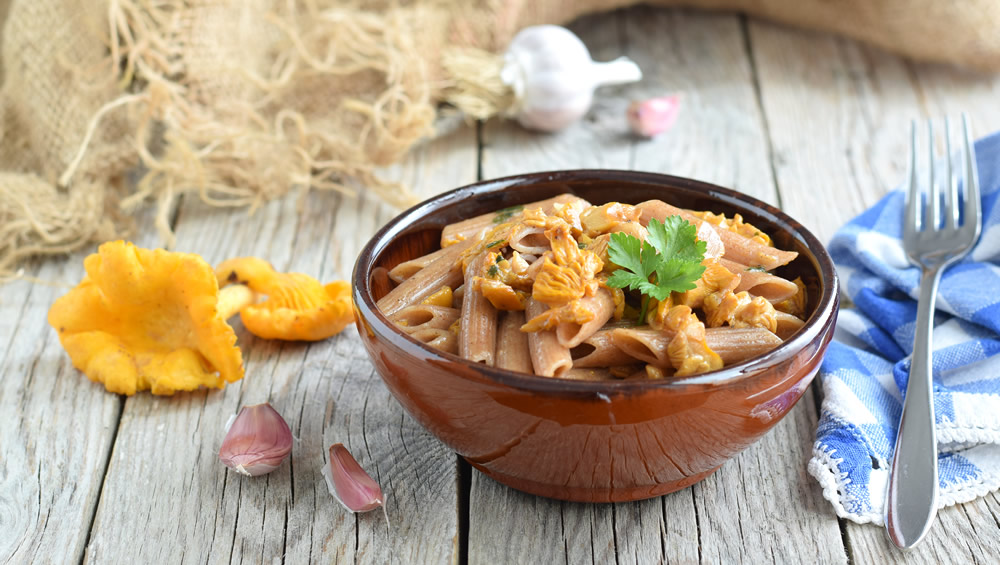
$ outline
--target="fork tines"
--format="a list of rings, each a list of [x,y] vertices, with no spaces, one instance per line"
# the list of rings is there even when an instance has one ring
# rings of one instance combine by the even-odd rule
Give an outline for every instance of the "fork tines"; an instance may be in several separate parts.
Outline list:
[[[957,156],[952,153],[952,129],[949,117],[944,118],[944,145],[945,157],[935,163],[935,136],[932,121],[927,122],[927,148],[926,179],[919,178],[917,121],[911,122],[911,141],[905,226],[916,232],[944,230],[952,230],[962,226],[972,227],[978,224],[979,196],[975,154],[967,115],[963,112],[962,119],[960,152]],[[956,171],[952,164],[954,160],[960,165]],[[945,185],[942,205],[941,184]],[[936,169],[944,167],[943,177]],[[966,194],[960,194],[963,186]]]

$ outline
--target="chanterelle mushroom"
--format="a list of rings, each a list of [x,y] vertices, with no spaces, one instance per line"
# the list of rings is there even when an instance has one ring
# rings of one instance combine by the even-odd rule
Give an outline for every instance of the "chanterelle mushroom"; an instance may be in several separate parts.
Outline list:
[[[213,269],[199,256],[194,254],[142,249],[121,240],[102,244],[97,252],[85,258],[86,276],[75,288],[55,301],[48,314],[48,321],[56,330],[74,365],[92,380],[103,383],[109,391],[129,395],[148,389],[154,394],[165,395],[201,387],[222,388],[226,383],[240,380],[244,375],[241,352],[235,345],[236,335],[225,319],[253,295],[232,293],[221,301]]]
[[[220,286],[232,283],[240,283],[256,293],[267,295],[267,300],[244,307],[240,311],[241,319],[245,327],[256,336],[268,339],[318,341],[337,334],[353,321],[353,308],[350,296],[350,284],[345,281],[337,281],[324,285],[310,276],[300,273],[279,273],[266,261],[253,257],[228,259],[216,267],[216,274]]]

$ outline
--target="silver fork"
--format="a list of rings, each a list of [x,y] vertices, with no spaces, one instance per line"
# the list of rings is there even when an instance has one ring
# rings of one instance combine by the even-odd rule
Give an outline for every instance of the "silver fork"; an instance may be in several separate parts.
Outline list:
[[[963,150],[957,164],[963,173],[965,190],[964,201],[960,215],[958,178],[953,178],[949,121],[945,119],[946,179],[945,202],[942,210],[939,186],[934,177],[934,139],[932,127],[928,122],[929,168],[927,175],[928,197],[925,203],[922,199],[917,169],[917,124],[912,123],[909,177],[904,221],[903,246],[911,262],[922,269],[914,345],[907,388],[893,456],[885,513],[886,530],[892,542],[899,548],[910,548],[919,542],[929,530],[936,514],[938,490],[937,446],[932,388],[932,331],[937,288],[944,269],[967,254],[978,238],[981,228],[981,212],[979,186],[974,151],[967,115],[962,114]]]

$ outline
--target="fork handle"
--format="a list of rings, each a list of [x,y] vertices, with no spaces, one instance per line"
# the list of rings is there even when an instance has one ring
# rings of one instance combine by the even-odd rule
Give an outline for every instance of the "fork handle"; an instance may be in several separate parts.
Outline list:
[[[891,540],[898,548],[909,548],[919,542],[929,530],[936,514],[938,491],[937,442],[934,424],[935,416],[932,391],[932,330],[937,289],[943,267],[925,269],[921,278],[914,344],[911,365],[892,463],[885,511],[886,529]]]

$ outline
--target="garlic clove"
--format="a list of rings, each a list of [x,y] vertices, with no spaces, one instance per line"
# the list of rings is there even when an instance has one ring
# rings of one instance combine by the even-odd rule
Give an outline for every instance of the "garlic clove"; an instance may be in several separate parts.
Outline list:
[[[675,95],[653,98],[641,101],[635,101],[628,107],[626,115],[631,130],[638,135],[646,137],[652,137],[668,130],[674,125],[678,116],[680,107],[680,96]]]
[[[348,510],[352,512],[366,512],[382,506],[384,501],[381,489],[377,483],[368,475],[343,444],[337,443],[329,447],[329,463],[323,467],[322,471],[331,494]]]
[[[278,467],[291,452],[293,439],[290,429],[284,419],[267,403],[243,407],[230,425],[219,451],[219,458],[222,463],[237,472],[249,476],[257,476],[269,473]]]
[[[502,82],[512,89],[515,100],[510,112],[523,127],[543,131],[556,131],[564,128],[584,116],[590,108],[594,89],[604,84],[623,84],[641,79],[641,71],[635,63],[624,57],[605,63],[595,63],[582,41],[568,29],[552,25],[526,27],[514,37],[504,55],[505,62],[500,77]]]

